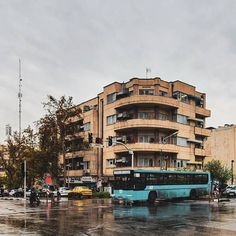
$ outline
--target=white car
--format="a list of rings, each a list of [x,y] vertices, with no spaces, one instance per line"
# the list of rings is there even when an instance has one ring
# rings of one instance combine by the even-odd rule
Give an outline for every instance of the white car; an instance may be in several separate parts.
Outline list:
[[[230,185],[228,186],[227,186],[224,192],[223,193],[223,194],[228,196],[232,196],[236,195],[236,185]],[[235,191],[235,195],[234,193]]]
[[[31,193],[31,189],[27,189],[29,190],[26,190],[26,197],[30,197]]]
[[[236,186],[232,187],[231,188],[227,190],[227,196],[235,197],[236,195]]]
[[[14,189],[10,190],[9,194],[10,196],[14,196],[14,195],[17,191],[17,189]]]
[[[70,190],[70,188],[66,187],[59,187],[59,192],[62,197],[64,196],[67,197]]]

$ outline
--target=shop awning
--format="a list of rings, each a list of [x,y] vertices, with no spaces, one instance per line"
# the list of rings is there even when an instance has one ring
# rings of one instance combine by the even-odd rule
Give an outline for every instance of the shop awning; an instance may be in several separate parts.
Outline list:
[[[188,163],[187,161],[187,164],[200,165],[202,165],[202,162],[193,161],[189,161]]]
[[[188,117],[187,120],[190,120],[199,122],[204,123],[204,120],[199,118],[194,118]]]

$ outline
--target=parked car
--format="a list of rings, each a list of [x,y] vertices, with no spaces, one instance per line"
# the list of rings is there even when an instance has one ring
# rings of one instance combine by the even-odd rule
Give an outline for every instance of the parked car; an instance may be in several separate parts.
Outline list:
[[[232,188],[236,187],[236,185],[229,185],[224,189],[223,194],[224,195],[226,196]]]
[[[76,199],[91,198],[92,196],[92,190],[90,189],[86,186],[78,186],[76,187],[68,193],[68,199]]]
[[[9,193],[10,196],[15,197],[23,197],[24,195],[23,189],[21,188],[17,188],[19,189],[12,189]]]
[[[7,189],[3,189],[3,193],[1,190],[0,193],[1,198],[2,197],[9,196],[9,191]]]
[[[224,191],[226,191],[226,195],[229,197],[236,197],[236,186],[233,186],[229,188],[227,187],[228,188]]]
[[[31,189],[26,189],[26,197],[30,197],[31,193]]]
[[[9,196],[14,196],[14,195],[17,191],[17,189],[13,189],[9,191]]]
[[[69,192],[70,192],[70,188],[66,187],[59,187],[59,192],[62,197],[67,197]]]

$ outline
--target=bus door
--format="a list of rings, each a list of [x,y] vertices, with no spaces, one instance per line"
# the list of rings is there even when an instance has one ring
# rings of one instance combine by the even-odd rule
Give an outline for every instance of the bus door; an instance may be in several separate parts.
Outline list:
[[[134,173],[134,190],[144,190],[146,186],[146,178],[145,173],[136,173],[138,172]]]

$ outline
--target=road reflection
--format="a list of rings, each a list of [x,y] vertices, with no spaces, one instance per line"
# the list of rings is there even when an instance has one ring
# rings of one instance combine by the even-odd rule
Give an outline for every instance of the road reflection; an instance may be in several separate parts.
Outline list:
[[[131,207],[115,206],[113,212],[114,217],[117,218],[131,217],[134,218],[143,218],[147,219],[149,218],[156,219],[175,218],[173,217],[190,216],[196,214],[200,214],[204,216],[209,216],[211,212],[210,209],[209,205],[198,205],[196,208],[196,205],[187,203],[181,203],[183,204],[177,203],[178,204],[172,203],[166,203],[166,204],[151,206],[139,206]]]
[[[193,232],[197,235],[235,235],[236,229],[236,224],[234,220],[236,217],[236,201],[234,205],[207,204],[209,202],[193,202],[163,203],[153,206],[133,206],[113,205],[110,200],[85,199],[85,200],[68,201],[57,203],[53,203],[43,204],[38,207],[33,208],[28,206],[25,213],[24,211],[0,217],[1,233],[6,235],[9,233],[15,235],[19,234],[23,235],[27,234],[40,235],[117,235],[141,235],[145,234],[150,235],[189,235],[188,232]],[[14,211],[19,209],[20,205],[15,205]],[[230,232],[226,226],[232,227]],[[2,227],[5,223],[6,227]]]

